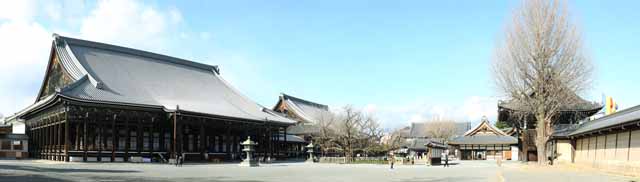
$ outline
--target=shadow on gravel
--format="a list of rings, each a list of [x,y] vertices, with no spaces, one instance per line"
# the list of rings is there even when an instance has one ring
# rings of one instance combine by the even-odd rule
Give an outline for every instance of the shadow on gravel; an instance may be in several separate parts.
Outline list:
[[[24,181],[33,182],[72,182],[70,181],[61,179],[53,178],[41,175],[10,175],[0,174],[0,182],[20,182]]]
[[[407,179],[395,180],[398,182],[432,182],[451,181],[475,181],[479,180],[478,178],[468,177],[443,177],[441,178],[415,178]]]
[[[0,165],[0,169],[8,169],[24,171],[37,172],[51,172],[60,173],[77,172],[98,173],[135,173],[140,171],[128,170],[117,170],[95,169],[76,169],[54,168],[37,167],[31,166],[25,166],[5,165]]]

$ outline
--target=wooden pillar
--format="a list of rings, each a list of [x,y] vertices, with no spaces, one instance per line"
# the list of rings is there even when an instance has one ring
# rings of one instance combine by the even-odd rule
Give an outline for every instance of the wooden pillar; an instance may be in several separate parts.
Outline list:
[[[124,161],[129,161],[129,157],[130,139],[130,131],[129,120],[132,118],[131,113],[127,113],[128,116],[125,119],[125,125],[124,123],[125,129],[125,133],[126,131],[125,138],[125,152]]]
[[[226,148],[226,153],[228,158],[231,158],[231,147],[230,143],[231,127],[229,122],[225,122],[227,130],[225,138],[225,140],[224,144]]]
[[[149,151],[151,155],[152,156],[153,156],[154,150],[154,136],[157,130],[155,119],[153,116],[151,119],[151,124],[149,126],[149,140],[148,138],[149,146]]]
[[[86,116],[83,121],[83,136],[82,141],[83,157],[83,161],[87,162],[87,153],[88,149],[87,140],[87,126],[88,118],[88,114],[87,112]]]
[[[205,124],[204,119],[201,119],[200,124],[200,130],[199,135],[200,133],[199,141],[200,145],[199,146],[199,150],[201,153],[202,158],[206,160],[205,156],[206,150],[206,145],[205,145],[207,141],[206,139],[205,130]]]
[[[70,120],[68,114],[69,110],[67,109],[65,113],[65,131],[64,156],[64,160],[65,162],[69,162],[69,154],[70,134],[69,127],[70,129]]]
[[[286,127],[283,128],[284,138],[284,145],[286,157],[288,158],[290,154],[289,152],[290,150],[289,151],[290,146],[288,145],[287,138],[288,137]]]
[[[136,138],[136,147],[138,155],[139,156],[141,156],[142,150],[144,145],[143,140],[144,135],[142,134],[144,133],[142,130],[142,119],[144,118],[137,118]],[[145,117],[144,119],[146,119]]]
[[[165,141],[165,126],[163,122],[158,122],[158,124],[157,124],[159,136],[158,137],[159,141],[159,145],[158,147],[159,151],[163,152],[167,152],[170,150],[165,147],[165,144],[166,146],[164,139]]]
[[[61,116],[58,116],[56,127],[57,132],[56,137],[56,155],[55,159],[58,161],[62,161],[62,139],[63,135],[62,126],[62,120]]]
[[[175,159],[176,156],[178,152],[178,146],[181,146],[176,142],[180,141],[178,139],[178,121],[177,114],[178,114],[177,110],[176,111],[173,115],[173,131],[172,146],[170,158]]]
[[[273,143],[274,141],[272,130],[272,128],[268,127],[269,143],[268,141],[269,147],[269,158],[272,158],[273,157],[274,147]]]
[[[42,124],[41,122],[43,121],[38,121],[38,132],[37,130],[38,134],[38,158],[43,159],[43,154],[44,142],[43,131]]]
[[[112,144],[111,149],[111,162],[115,162],[115,151],[118,145],[118,140],[119,142],[117,135],[119,135],[119,133],[116,127],[117,114],[114,114],[112,118],[111,125]]]

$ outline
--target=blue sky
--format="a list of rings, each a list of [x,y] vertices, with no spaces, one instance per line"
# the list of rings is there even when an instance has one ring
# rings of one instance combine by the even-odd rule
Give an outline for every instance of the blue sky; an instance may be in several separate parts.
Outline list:
[[[6,2],[0,8],[0,54],[4,57],[0,71],[0,113],[8,115],[32,103],[42,80],[46,64],[52,33],[132,47],[220,66],[223,77],[248,96],[264,106],[271,107],[281,92],[329,105],[333,110],[349,104],[375,114],[388,129],[438,117],[477,122],[483,114],[495,119],[497,101],[501,96],[493,86],[489,68],[495,43],[499,41],[513,9],[519,5],[519,1],[347,1],[77,1],[60,1],[42,1]],[[578,25],[582,28],[587,49],[596,67],[592,91],[583,94],[588,100],[599,101],[603,93],[612,96],[624,108],[640,104],[640,99],[633,94],[639,89],[637,72],[639,66],[640,14],[634,7],[640,7],[638,1],[569,1],[570,8]]]

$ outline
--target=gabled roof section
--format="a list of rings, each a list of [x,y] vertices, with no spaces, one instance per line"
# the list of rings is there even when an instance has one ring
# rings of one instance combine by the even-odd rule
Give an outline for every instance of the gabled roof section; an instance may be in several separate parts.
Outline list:
[[[613,128],[620,127],[631,124],[640,123],[640,105],[626,109],[617,112],[594,120],[586,122],[577,127],[577,129],[568,134],[570,136],[581,135]]]
[[[475,127],[465,133],[464,136],[475,136],[479,135],[484,136],[489,136],[493,135],[498,136],[508,136],[508,135],[499,129],[492,125],[490,123],[486,117],[483,117],[482,121]]]
[[[274,106],[274,110],[278,110],[278,109],[283,103],[288,110],[287,112],[293,112],[293,114],[301,119],[305,122],[316,123],[331,114],[327,105],[320,104],[306,100],[295,97],[282,93],[277,104]]]
[[[210,115],[257,121],[270,121],[291,124],[296,122],[280,116],[247,98],[229,84],[220,76],[218,67],[149,52],[124,47],[89,41],[54,35],[53,50],[57,51],[61,63],[66,71],[75,79],[73,83],[59,90],[57,94],[64,97],[89,102],[93,102],[161,107],[168,111],[179,106],[180,110]]]

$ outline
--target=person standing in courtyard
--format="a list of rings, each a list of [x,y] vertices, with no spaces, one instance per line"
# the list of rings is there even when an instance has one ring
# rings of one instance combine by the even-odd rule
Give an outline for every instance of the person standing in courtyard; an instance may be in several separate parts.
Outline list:
[[[390,152],[389,157],[390,169],[394,169],[395,157],[394,153],[392,152]]]
[[[444,167],[449,167],[448,158],[448,150],[445,150],[444,154],[443,152],[444,160]]]

